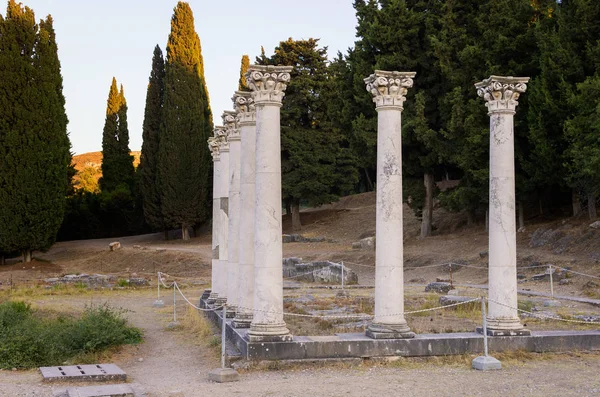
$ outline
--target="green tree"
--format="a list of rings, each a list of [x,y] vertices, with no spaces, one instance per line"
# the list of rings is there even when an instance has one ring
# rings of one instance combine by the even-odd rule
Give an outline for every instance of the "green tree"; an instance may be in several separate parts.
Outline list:
[[[162,52],[158,44],[154,50],[152,65],[147,92],[142,136],[143,140],[140,163],[137,170],[139,177],[139,187],[143,202],[143,209],[146,222],[153,227],[159,229],[164,229],[165,225],[161,208],[161,195],[157,183],[157,171],[162,109],[164,92],[164,86],[165,66]]]
[[[263,56],[257,59],[257,63],[264,63],[294,67],[287,89],[281,112],[282,138],[282,179],[283,197],[291,206],[293,230],[301,229],[299,209],[302,200],[313,206],[331,202],[337,198],[336,184],[345,178],[353,179],[353,167],[347,168],[348,157],[341,148],[342,135],[335,132],[327,121],[327,104],[325,100],[328,76],[327,71],[327,48],[319,48],[317,39],[295,40],[291,39],[281,42],[270,59]],[[350,172],[344,176],[340,172]],[[344,165],[338,168],[337,164]]]
[[[53,20],[50,16],[36,24],[34,13],[30,8],[9,0],[5,18],[0,16],[0,203],[0,252],[23,252],[24,260],[30,262],[32,250],[45,250],[53,244],[64,215],[65,199],[68,189],[68,176],[71,159],[62,83]]]
[[[133,157],[130,153],[129,144],[129,135],[127,121],[127,107],[122,86],[118,92],[116,79],[113,77],[108,97],[105,124],[103,132],[102,149],[103,158],[102,165],[102,176],[99,182],[102,191],[111,191],[123,184],[133,191],[134,177]]]
[[[243,55],[241,61],[240,71],[240,75],[238,85],[238,90],[241,91],[250,91],[250,90],[247,84],[246,77],[245,77],[248,70],[250,64],[248,55]]]
[[[168,41],[164,83],[165,87],[160,136],[158,163],[158,185],[161,192],[161,201],[163,216],[168,225],[180,225],[184,239],[189,239],[188,228],[209,219],[212,161],[206,142],[212,131],[212,118],[204,76],[204,70],[199,37],[195,31],[193,13],[188,3],[178,2],[171,20],[171,31]]]

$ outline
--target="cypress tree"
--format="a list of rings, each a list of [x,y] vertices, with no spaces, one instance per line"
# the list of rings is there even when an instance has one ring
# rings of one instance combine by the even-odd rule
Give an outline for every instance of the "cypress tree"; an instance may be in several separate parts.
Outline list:
[[[131,192],[133,189],[134,175],[133,158],[130,153],[129,146],[129,135],[127,121],[127,107],[122,84],[118,91],[116,78],[113,78],[108,97],[105,124],[103,132],[102,149],[103,156],[102,167],[102,176],[99,182],[101,190],[108,192],[116,190],[121,185],[126,186]]]
[[[171,20],[171,31],[168,41],[164,83],[165,87],[160,136],[158,163],[158,177],[163,217],[168,225],[180,225],[184,239],[189,239],[188,228],[208,219],[210,212],[211,175],[212,161],[206,142],[212,131],[212,118],[204,76],[203,62],[199,37],[195,31],[193,13],[188,3],[178,2]]]
[[[66,127],[68,122],[64,107],[65,101],[62,92],[62,79],[52,18],[49,16],[36,25],[33,10],[9,0],[5,19],[0,17],[0,203],[0,252],[23,252],[24,260],[31,261],[31,251],[48,249],[54,242],[64,215],[65,199],[68,188],[68,171],[71,158],[69,141]]]
[[[249,61],[249,56],[247,55],[243,55],[241,61],[240,74],[238,86],[238,90],[241,91],[250,91],[250,90],[247,84],[246,77],[245,77],[248,70],[250,64]]]
[[[142,197],[144,215],[147,223],[155,228],[164,228],[164,224],[160,202],[160,192],[156,183],[157,175],[158,152],[159,148],[162,105],[164,92],[164,86],[165,66],[162,52],[158,44],[154,50],[152,65],[147,92],[143,128],[143,140],[140,163],[138,167],[140,190]]]

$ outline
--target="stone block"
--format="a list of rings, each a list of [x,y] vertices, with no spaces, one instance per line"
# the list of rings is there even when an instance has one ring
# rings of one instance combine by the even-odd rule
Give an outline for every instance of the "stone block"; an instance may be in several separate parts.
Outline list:
[[[219,383],[224,383],[238,381],[239,379],[239,375],[237,371],[231,368],[220,368],[209,372],[209,380]]]
[[[121,248],[121,246],[120,242],[113,242],[109,244],[109,247],[110,251],[115,251]]]
[[[91,365],[79,365],[48,367],[40,367],[39,369],[42,375],[44,381],[48,382],[57,381],[112,381],[116,380],[121,381],[126,381],[126,373],[116,365],[112,364],[95,364]]]
[[[455,288],[449,283],[445,282],[430,282],[425,288],[425,292],[434,292],[447,294],[450,290]]]
[[[600,221],[596,221],[594,222],[588,226],[591,228],[596,229],[600,229]]]
[[[494,370],[498,370],[502,369],[501,362],[493,357],[489,356],[480,356],[473,359],[472,364],[472,368],[483,371]]]

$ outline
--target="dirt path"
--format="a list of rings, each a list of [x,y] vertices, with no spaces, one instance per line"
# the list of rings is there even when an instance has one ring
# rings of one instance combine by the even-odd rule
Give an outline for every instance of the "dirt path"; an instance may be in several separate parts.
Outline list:
[[[597,373],[600,366],[600,354],[538,356],[523,363],[513,358],[504,363],[506,369],[493,373],[479,373],[469,368],[469,358],[456,360],[451,364],[429,363],[407,360],[400,366],[393,364],[358,364],[351,367],[340,364],[321,367],[297,366],[282,370],[261,371],[257,370],[242,372],[240,382],[229,384],[215,384],[208,381],[206,374],[220,363],[214,350],[196,342],[185,331],[169,331],[165,325],[173,318],[168,306],[172,301],[170,296],[165,296],[166,309],[156,309],[151,306],[154,299],[152,291],[96,295],[51,297],[32,300],[39,307],[56,307],[65,305],[80,309],[87,304],[104,302],[130,310],[127,315],[132,323],[144,330],[145,340],[139,346],[127,347],[113,357],[113,361],[127,372],[130,381],[142,384],[150,397],[233,396],[359,396],[370,395],[389,396],[393,395],[496,396],[518,395],[541,396],[557,395],[568,396],[581,396],[600,395],[600,378]],[[51,396],[53,390],[64,386],[43,384],[37,371],[0,371],[0,396]],[[200,290],[187,290],[186,295],[196,300]],[[180,315],[186,310],[182,301],[177,307]]]

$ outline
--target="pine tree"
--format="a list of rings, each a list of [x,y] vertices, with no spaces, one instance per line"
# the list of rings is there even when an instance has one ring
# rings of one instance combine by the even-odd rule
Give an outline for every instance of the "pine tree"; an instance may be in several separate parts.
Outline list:
[[[248,70],[250,64],[248,55],[243,55],[241,60],[240,75],[238,85],[238,90],[241,91],[250,91],[250,90],[247,84],[246,77],[245,77]]]
[[[212,118],[203,71],[203,63],[199,37],[195,31],[193,13],[188,3],[178,2],[171,21],[171,32],[168,40],[164,82],[165,88],[160,135],[158,166],[158,178],[163,216],[168,225],[181,225],[183,239],[189,239],[188,228],[208,219],[210,214],[211,172],[212,161],[206,142],[212,131]]]
[[[9,0],[5,19],[0,16],[0,203],[0,252],[23,252],[24,260],[30,262],[32,250],[45,250],[53,244],[64,215],[65,199],[68,188],[68,170],[71,159],[70,146],[66,127],[68,122],[65,112],[65,101],[62,92],[62,79],[52,18],[49,16],[36,25],[33,10]]]
[[[340,150],[341,134],[336,134],[327,121],[326,109],[327,59],[326,48],[318,48],[318,39],[294,40],[290,38],[280,43],[272,57],[268,59],[269,64],[294,67],[287,89],[281,112],[282,138],[282,180],[283,196],[291,205],[293,230],[299,230],[301,226],[299,212],[301,200],[313,206],[330,202],[336,199],[336,184],[345,177],[353,181],[354,169],[349,169],[345,163],[350,159]],[[258,64],[262,62],[262,57],[257,59]],[[338,161],[343,167],[337,168]],[[341,176],[340,172],[350,172]]]
[[[129,144],[129,135],[127,121],[127,107],[122,85],[120,91],[117,88],[117,83],[116,78],[113,78],[108,97],[105,124],[103,132],[102,149],[103,158],[102,165],[102,176],[99,182],[101,190],[108,192],[113,191],[120,187],[127,187],[131,193],[133,190],[134,176],[133,157],[130,153]]]
[[[147,223],[155,228],[164,228],[164,222],[160,202],[160,192],[157,185],[157,174],[158,154],[160,142],[160,132],[162,108],[164,89],[165,66],[162,52],[158,44],[154,50],[152,62],[152,69],[149,80],[147,92],[143,128],[143,140],[140,163],[138,167],[139,181],[139,186],[143,201],[143,205],[144,215]]]

